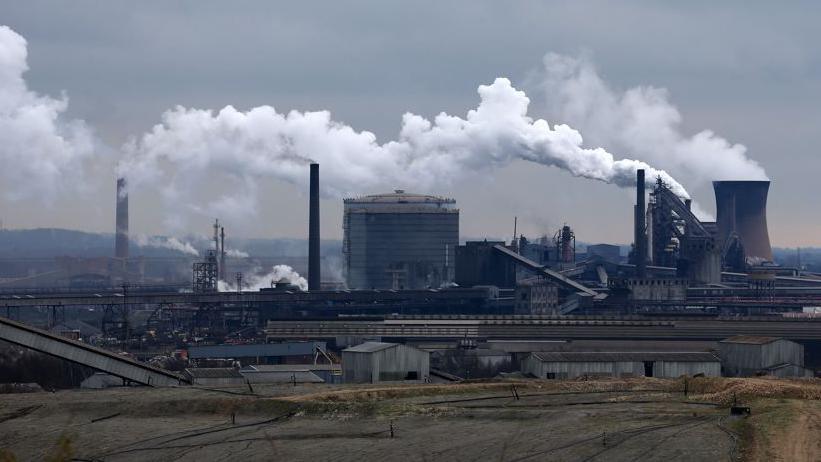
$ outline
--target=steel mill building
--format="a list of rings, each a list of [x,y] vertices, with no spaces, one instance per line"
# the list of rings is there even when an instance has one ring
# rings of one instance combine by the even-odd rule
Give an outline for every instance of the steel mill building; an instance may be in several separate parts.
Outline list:
[[[343,236],[343,251],[347,286],[352,289],[409,289],[438,288],[454,279],[455,247],[459,244],[459,212],[453,199],[427,195],[411,194],[400,189],[391,193],[344,199]]]

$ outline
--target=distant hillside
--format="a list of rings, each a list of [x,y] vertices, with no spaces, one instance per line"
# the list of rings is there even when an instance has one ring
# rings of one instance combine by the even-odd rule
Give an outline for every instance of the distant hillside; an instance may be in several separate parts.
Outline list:
[[[62,229],[44,228],[25,230],[0,230],[0,258],[49,258],[57,256],[97,257],[113,255],[114,235],[106,233],[93,233]],[[226,247],[244,252],[256,257],[277,256],[298,257],[307,256],[307,239],[226,239]],[[155,246],[140,246],[132,239],[130,247],[132,256],[163,257],[183,256],[183,252],[173,249]],[[200,237],[180,238],[201,253],[212,246],[211,241]],[[322,240],[322,253],[328,255],[341,254],[341,240]]]
[[[112,254],[114,245],[114,234],[102,234],[60,229],[42,228],[44,229],[18,230],[0,230],[0,258],[43,258],[66,255],[91,257],[108,256]]]

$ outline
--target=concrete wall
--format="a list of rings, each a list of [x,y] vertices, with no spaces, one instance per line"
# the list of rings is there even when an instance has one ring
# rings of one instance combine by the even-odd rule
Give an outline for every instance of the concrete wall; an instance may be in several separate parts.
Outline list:
[[[192,385],[212,387],[228,387],[241,386],[246,384],[245,379],[241,377],[226,377],[212,378],[207,377],[203,378],[191,378]]]

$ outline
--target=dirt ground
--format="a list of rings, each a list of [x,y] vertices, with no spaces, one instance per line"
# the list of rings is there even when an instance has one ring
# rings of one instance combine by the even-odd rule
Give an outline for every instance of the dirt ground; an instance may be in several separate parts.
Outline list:
[[[267,460],[365,461],[370,460],[622,461],[721,460],[820,460],[821,383],[751,379],[696,379],[688,382],[688,396],[684,396],[682,380],[633,379],[588,381],[513,381],[444,385],[256,387],[252,396],[247,390],[163,389],[139,388],[0,395],[0,460],[160,461]],[[748,419],[729,419],[727,404],[733,397],[752,404],[754,414]]]

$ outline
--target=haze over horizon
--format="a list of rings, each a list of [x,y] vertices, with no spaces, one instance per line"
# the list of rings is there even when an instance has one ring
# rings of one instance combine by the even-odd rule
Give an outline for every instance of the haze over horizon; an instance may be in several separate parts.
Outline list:
[[[581,133],[583,149],[605,148],[618,159],[635,159],[667,171],[684,185],[707,215],[714,209],[710,176],[772,179],[768,213],[770,236],[775,246],[821,246],[821,215],[816,214],[814,178],[821,165],[811,148],[821,140],[817,128],[821,112],[814,103],[821,94],[821,53],[813,45],[819,37],[806,10],[752,5],[738,18],[738,7],[700,3],[677,6],[638,6],[635,2],[603,3],[587,8],[570,2],[524,7],[473,2],[444,5],[328,5],[320,9],[293,5],[253,4],[241,11],[219,3],[143,4],[77,2],[71,6],[29,2],[0,5],[0,22],[26,39],[28,56],[25,84],[50,109],[66,103],[62,116],[71,124],[77,154],[86,170],[82,186],[57,184],[71,179],[68,162],[44,181],[56,186],[52,198],[25,191],[35,181],[0,185],[0,218],[5,228],[55,227],[102,232],[113,232],[115,167],[130,139],[137,150],[162,155],[204,151],[171,136],[167,144],[155,143],[178,126],[168,120],[205,116],[192,109],[211,109],[214,116],[227,104],[237,108],[234,120],[256,106],[271,105],[280,114],[328,110],[332,122],[375,134],[371,144],[353,145],[350,152],[363,153],[363,147],[387,152],[401,130],[410,147],[429,142],[423,153],[453,148],[407,132],[419,120],[402,118],[409,111],[445,130],[453,119],[438,119],[441,111],[461,119],[463,125],[502,120],[500,138],[534,142],[519,155],[502,143],[504,159],[495,150],[483,165],[432,162],[424,165],[444,180],[419,175],[358,182],[366,193],[418,186],[421,191],[454,197],[461,211],[462,236],[510,236],[514,216],[519,216],[519,231],[530,236],[552,233],[567,222],[583,242],[630,242],[633,191],[567,174],[568,168],[523,119],[519,131],[507,132],[527,93],[526,116],[572,127]],[[182,155],[173,181],[147,183],[131,192],[131,227],[136,234],[206,233],[217,215],[234,234],[249,237],[304,237],[307,232],[307,197],[299,168],[255,178],[254,173],[270,167],[239,156],[240,168],[215,161],[198,171],[200,158]],[[348,188],[322,200],[322,238],[339,239],[343,206],[337,196],[352,191]],[[494,112],[492,118],[471,119],[471,110],[500,101],[512,108]],[[321,177],[331,185],[340,166],[320,157]],[[212,176],[214,168],[240,171],[233,180]],[[597,27],[590,14],[610,21],[606,32]],[[180,211],[170,214],[169,198],[179,201]],[[353,165],[361,171],[372,156],[364,156]],[[496,80],[508,76],[511,90]],[[580,176],[599,178],[587,168]],[[442,165],[460,166],[450,174]],[[372,172],[387,172],[381,163]],[[326,136],[312,131],[308,139]],[[86,134],[96,140],[91,149]]]

